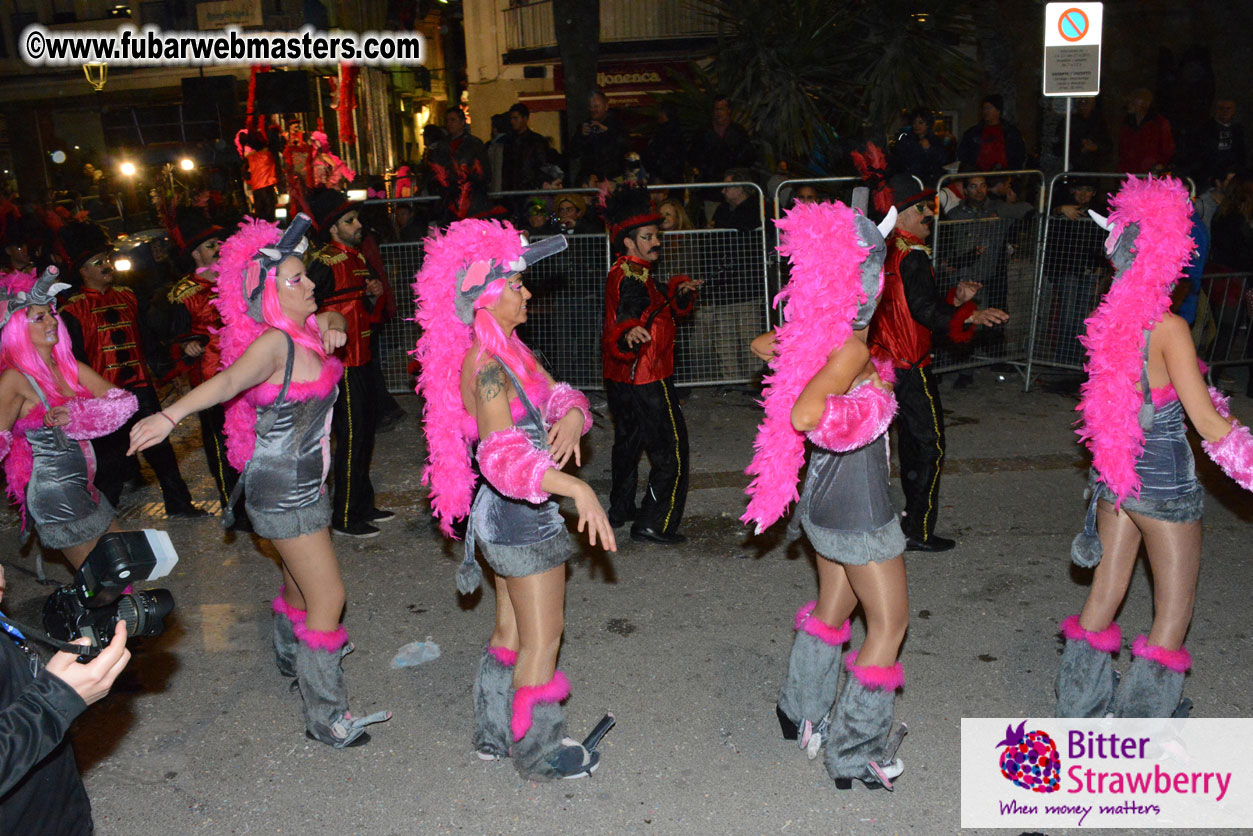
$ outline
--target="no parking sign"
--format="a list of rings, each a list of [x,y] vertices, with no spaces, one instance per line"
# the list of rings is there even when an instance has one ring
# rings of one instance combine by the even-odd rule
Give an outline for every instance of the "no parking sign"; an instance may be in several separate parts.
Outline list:
[[[1100,92],[1100,63],[1103,3],[1054,3],[1046,4],[1044,31],[1044,96],[1093,96]]]

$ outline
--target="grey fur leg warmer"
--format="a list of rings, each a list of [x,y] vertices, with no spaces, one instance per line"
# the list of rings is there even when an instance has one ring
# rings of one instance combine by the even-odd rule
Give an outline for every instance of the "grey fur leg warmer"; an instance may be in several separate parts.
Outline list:
[[[857,652],[850,652],[844,662],[849,674],[844,688],[835,707],[825,751],[825,763],[828,773],[833,779],[854,778],[865,780],[871,773],[869,763],[882,757],[892,729],[895,690],[903,685],[903,666],[899,662],[890,667],[856,666]]]
[[[1162,718],[1172,716],[1180,702],[1186,672],[1191,666],[1191,654],[1183,647],[1176,651],[1169,651],[1157,646],[1149,645],[1146,636],[1140,635],[1135,640],[1132,647],[1133,661],[1122,679],[1113,700],[1114,716],[1120,718]]]
[[[599,753],[589,751],[576,741],[565,737],[564,713],[560,703],[569,696],[569,683],[562,671],[556,671],[552,680],[542,685],[520,687],[515,690],[512,710],[511,729],[514,741],[511,753],[516,768],[522,777],[539,781],[580,777],[591,774],[599,763]]]
[[[799,727],[806,719],[817,727],[829,714],[837,694],[839,671],[843,644],[849,640],[851,629],[848,620],[839,628],[828,625],[811,615],[816,602],[809,602],[796,613],[796,635],[791,649],[787,673],[778,700],[778,708]]]
[[[1055,684],[1055,691],[1058,699],[1056,717],[1088,718],[1103,717],[1108,710],[1114,694],[1115,675],[1111,656],[1121,648],[1121,629],[1115,622],[1101,632],[1088,631],[1080,625],[1078,616],[1070,616],[1062,622],[1061,631],[1066,640]]]
[[[506,648],[488,646],[482,655],[474,686],[475,718],[474,745],[479,757],[487,760],[508,757],[512,741],[510,726],[513,697],[513,674],[517,653]]]
[[[294,631],[295,624],[303,625],[306,616],[306,612],[286,603],[281,592],[272,600],[273,622],[273,639],[276,666],[281,675],[293,678],[297,676],[295,664],[297,640]]]
[[[379,712],[360,719],[354,718],[348,711],[346,686],[341,661],[353,648],[342,625],[335,631],[313,631],[303,624],[295,629],[299,641],[296,649],[295,664],[307,734],[310,738],[337,748],[361,744],[370,740],[364,726],[390,719],[390,712]]]

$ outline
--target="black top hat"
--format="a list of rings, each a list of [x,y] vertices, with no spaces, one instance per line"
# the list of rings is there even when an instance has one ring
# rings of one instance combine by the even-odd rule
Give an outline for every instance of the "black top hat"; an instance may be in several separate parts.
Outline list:
[[[889,179],[888,184],[893,194],[893,204],[899,213],[916,204],[932,200],[936,194],[935,189],[925,189],[918,178],[908,174],[896,174]]]
[[[72,280],[77,280],[79,270],[86,261],[99,254],[111,251],[113,246],[105,230],[99,225],[89,221],[70,221],[63,225],[56,235],[61,252],[69,268],[66,275]]]
[[[358,208],[359,204],[350,200],[344,192],[328,188],[320,188],[314,190],[309,197],[309,204],[316,229],[324,236],[329,236],[329,228],[348,212]]]
[[[662,218],[653,207],[649,193],[645,187],[632,184],[620,184],[606,197],[602,214],[608,227],[611,240],[617,242],[626,232],[639,227],[649,225],[660,225]]]
[[[214,237],[222,237],[223,228],[211,222],[206,214],[200,208],[184,206],[178,209],[173,226],[170,230],[171,238],[181,257],[188,257],[198,247]]]

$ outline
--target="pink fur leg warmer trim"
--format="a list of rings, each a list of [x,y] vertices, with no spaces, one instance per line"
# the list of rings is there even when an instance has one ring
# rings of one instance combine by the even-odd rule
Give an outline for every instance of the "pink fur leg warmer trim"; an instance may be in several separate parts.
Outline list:
[[[286,602],[283,596],[285,590],[285,586],[276,597],[272,600],[272,611],[279,614],[285,615],[294,625],[297,623],[304,623],[307,613],[305,610],[301,610]]]
[[[532,715],[534,706],[539,703],[560,703],[570,695],[570,685],[564,673],[558,669],[551,680],[546,684],[535,686],[524,686],[516,689],[513,703],[511,728],[515,741],[523,739],[532,725]]]
[[[343,625],[339,625],[335,630],[327,631],[319,631],[308,628],[306,623],[303,619],[299,622],[293,621],[293,631],[297,639],[312,649],[328,652],[335,652],[342,648],[348,641],[348,635]]]
[[[490,654],[501,664],[508,667],[512,667],[516,664],[517,656],[517,652],[501,646],[489,646],[486,651]]]
[[[542,477],[550,469],[557,467],[549,452],[535,448],[525,432],[515,427],[505,430],[493,432],[479,444],[476,456],[482,475],[497,490],[506,496],[534,503],[544,503],[550,495],[541,488]]]
[[[545,411],[545,420],[547,424],[551,425],[565,416],[571,409],[576,408],[581,410],[583,415],[583,424],[581,435],[586,435],[592,426],[592,417],[589,400],[583,393],[563,382],[555,385],[551,391]]]
[[[864,385],[844,395],[831,395],[827,397],[824,412],[816,428],[807,434],[810,441],[825,449],[837,452],[848,452],[865,446],[886,432],[895,414],[897,405],[893,394],[872,385]]]
[[[1067,640],[1083,640],[1096,650],[1112,654],[1117,652],[1121,648],[1122,640],[1121,627],[1116,623],[1112,623],[1105,630],[1097,632],[1087,630],[1080,625],[1078,615],[1072,615],[1064,620],[1060,626],[1060,631]]]
[[[1182,673],[1187,671],[1191,668],[1192,660],[1190,653],[1186,648],[1181,646],[1178,650],[1171,651],[1161,647],[1148,644],[1148,638],[1144,635],[1138,635],[1133,642],[1131,653],[1135,656],[1148,659],[1173,671]]]
[[[97,398],[76,398],[68,403],[69,421],[65,428],[66,436],[76,440],[85,440],[97,438],[109,434],[123,425],[138,409],[137,397],[130,392],[119,388],[113,388],[108,391],[105,396]]]
[[[0,430],[0,462],[8,455],[12,440],[12,434],[8,431]]]
[[[1203,441],[1202,447],[1210,458],[1230,477],[1246,490],[1253,490],[1253,436],[1248,428],[1237,422],[1233,424],[1231,430],[1221,439],[1215,442]]]
[[[904,686],[903,664],[899,661],[891,666],[857,666],[855,663],[858,656],[858,651],[851,651],[845,656],[844,664],[847,671],[853,676],[866,688],[872,690],[895,690]]]
[[[838,647],[848,641],[851,635],[851,623],[846,620],[842,626],[838,628],[832,626],[811,615],[817,601],[810,601],[796,612],[795,629],[806,633],[831,646]]]

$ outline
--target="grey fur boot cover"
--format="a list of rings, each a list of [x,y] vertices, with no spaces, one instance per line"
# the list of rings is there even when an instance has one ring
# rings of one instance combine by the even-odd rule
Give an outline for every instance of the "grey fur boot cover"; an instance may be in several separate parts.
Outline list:
[[[1102,717],[1106,714],[1114,694],[1115,676],[1111,653],[1094,648],[1085,639],[1067,639],[1055,683],[1057,702],[1056,716],[1070,718],[1093,718]]]
[[[303,642],[299,642],[296,649],[296,673],[303,704],[303,712],[308,735],[318,741],[336,748],[342,748],[351,744],[364,734],[365,726],[390,719],[390,712],[378,712],[363,718],[352,718],[348,711],[346,686],[341,661],[352,649],[352,645],[347,643],[341,648],[330,652],[313,648]]]
[[[828,774],[834,779],[845,778],[863,779],[870,774],[869,762],[881,758],[893,725],[894,689],[867,688],[856,676],[849,674],[843,691],[836,705],[825,749],[825,763]]]
[[[1113,713],[1116,718],[1161,718],[1170,717],[1178,706],[1182,695],[1185,673],[1171,669],[1151,659],[1136,655],[1122,679],[1113,698]]]
[[[288,616],[280,612],[273,612],[273,639],[276,667],[282,676],[292,678],[297,677],[296,664],[296,649],[298,642],[294,634],[292,623]]]
[[[532,780],[545,781],[577,775],[598,760],[598,753],[589,752],[576,742],[565,740],[564,712],[559,703],[536,703],[532,710],[532,725],[522,739],[515,742],[512,748],[512,756],[517,770],[522,777]]]
[[[833,646],[802,630],[797,630],[790,654],[787,673],[778,700],[779,708],[798,726],[808,719],[816,728],[829,715],[837,694],[842,645]]]
[[[498,758],[508,757],[512,743],[511,716],[514,689],[512,684],[514,667],[503,663],[486,649],[482,655],[474,686],[475,728],[473,741],[476,751],[482,754]]]

